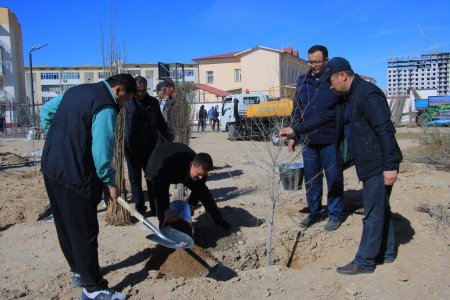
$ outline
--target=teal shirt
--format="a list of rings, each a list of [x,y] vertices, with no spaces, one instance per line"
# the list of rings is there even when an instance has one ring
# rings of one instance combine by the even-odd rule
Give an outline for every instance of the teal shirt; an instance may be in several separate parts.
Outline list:
[[[92,153],[97,175],[103,182],[105,184],[109,186],[115,186],[115,171],[111,164],[114,156],[115,138],[115,131],[117,116],[117,112],[114,108],[106,107],[97,112],[93,117],[91,130],[92,140]],[[48,101],[41,109],[40,114],[42,128],[47,133],[51,125],[52,120],[64,95],[60,95]],[[115,99],[112,89],[106,81],[102,81],[108,88],[113,98]]]

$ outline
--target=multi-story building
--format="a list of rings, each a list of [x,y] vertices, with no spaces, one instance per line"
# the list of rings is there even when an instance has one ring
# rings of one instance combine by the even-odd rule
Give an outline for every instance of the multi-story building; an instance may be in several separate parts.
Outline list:
[[[0,116],[6,118],[7,125],[17,121],[17,117],[18,111],[13,109],[14,104],[26,104],[26,99],[23,56],[22,37],[22,30],[17,18],[12,11],[5,7],[0,7],[0,29],[2,33],[0,36]]]
[[[105,79],[111,75],[101,66],[88,66],[58,67],[33,66],[34,89],[35,97],[37,105],[41,105],[57,95],[61,94],[71,87],[85,83],[94,83]],[[148,82],[147,88],[149,95],[154,95],[154,89],[159,81],[158,64],[127,64],[124,72],[134,76],[140,75],[146,78]],[[177,70],[178,74],[177,77],[182,79],[186,82],[197,82],[197,66],[194,64],[184,64],[184,74],[182,70]],[[26,76],[29,80],[30,70],[27,66],[26,71]],[[27,94],[30,95],[29,89],[27,89]],[[175,73],[170,75],[175,78]]]
[[[409,89],[422,90],[434,90],[436,95],[443,95],[450,94],[450,52],[441,53],[425,54],[415,57],[397,57],[388,59],[387,78],[387,98],[393,98],[399,96],[408,96]]]
[[[295,51],[291,48],[286,48],[282,50],[269,48],[260,46],[257,46],[247,50],[203,57],[193,59],[194,62],[198,63],[199,81],[200,84],[205,84],[214,88],[233,93],[250,92],[265,92],[274,97],[282,96],[283,92],[283,88],[289,87],[294,88],[296,80],[300,74],[306,73],[308,69],[307,62],[298,56],[298,51]]]

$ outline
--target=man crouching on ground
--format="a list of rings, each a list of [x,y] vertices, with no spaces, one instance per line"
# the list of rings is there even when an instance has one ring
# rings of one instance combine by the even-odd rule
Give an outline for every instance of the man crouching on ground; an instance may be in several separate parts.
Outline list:
[[[163,223],[171,223],[176,221],[178,217],[175,212],[169,209],[170,202],[169,195],[169,190],[170,184],[176,184],[180,183],[190,189],[191,193],[188,199],[192,211],[200,199],[205,208],[206,212],[210,213],[212,218],[217,225],[225,229],[230,229],[230,224],[224,220],[216,204],[213,196],[205,183],[209,172],[213,166],[213,162],[211,156],[206,153],[200,153],[196,154],[191,148],[182,143],[170,142],[157,146],[150,157],[145,174],[145,178],[151,181],[155,189],[156,207],[159,224],[160,229]]]

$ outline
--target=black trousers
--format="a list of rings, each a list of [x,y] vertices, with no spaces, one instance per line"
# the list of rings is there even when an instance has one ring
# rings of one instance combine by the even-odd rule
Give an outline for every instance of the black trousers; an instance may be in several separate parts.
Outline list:
[[[101,199],[101,190],[94,198],[87,198],[67,188],[44,175],[44,181],[51,206],[59,242],[60,246],[72,272],[80,274],[84,287],[91,291],[99,290],[107,288],[108,283],[101,275],[98,257],[98,244],[97,240],[99,231],[99,226],[97,216],[97,206]]]
[[[125,157],[127,162],[128,172],[131,188],[133,202],[135,203],[136,209],[141,210],[145,207],[145,199],[142,187],[142,172],[146,170],[149,158],[152,152],[155,147],[150,145],[142,145],[135,151],[131,151],[126,149],[125,153]],[[151,182],[150,180],[146,180],[150,208],[152,211],[156,211],[155,197]]]

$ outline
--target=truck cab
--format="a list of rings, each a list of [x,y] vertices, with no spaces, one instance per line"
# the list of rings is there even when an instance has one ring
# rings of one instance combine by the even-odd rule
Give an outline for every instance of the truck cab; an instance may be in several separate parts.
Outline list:
[[[268,100],[269,96],[263,93],[246,93],[244,94],[235,94],[225,97],[223,102],[222,109],[220,117],[220,127],[221,131],[228,131],[231,126],[236,122],[236,118],[245,117],[248,107],[253,104],[258,104]]]

